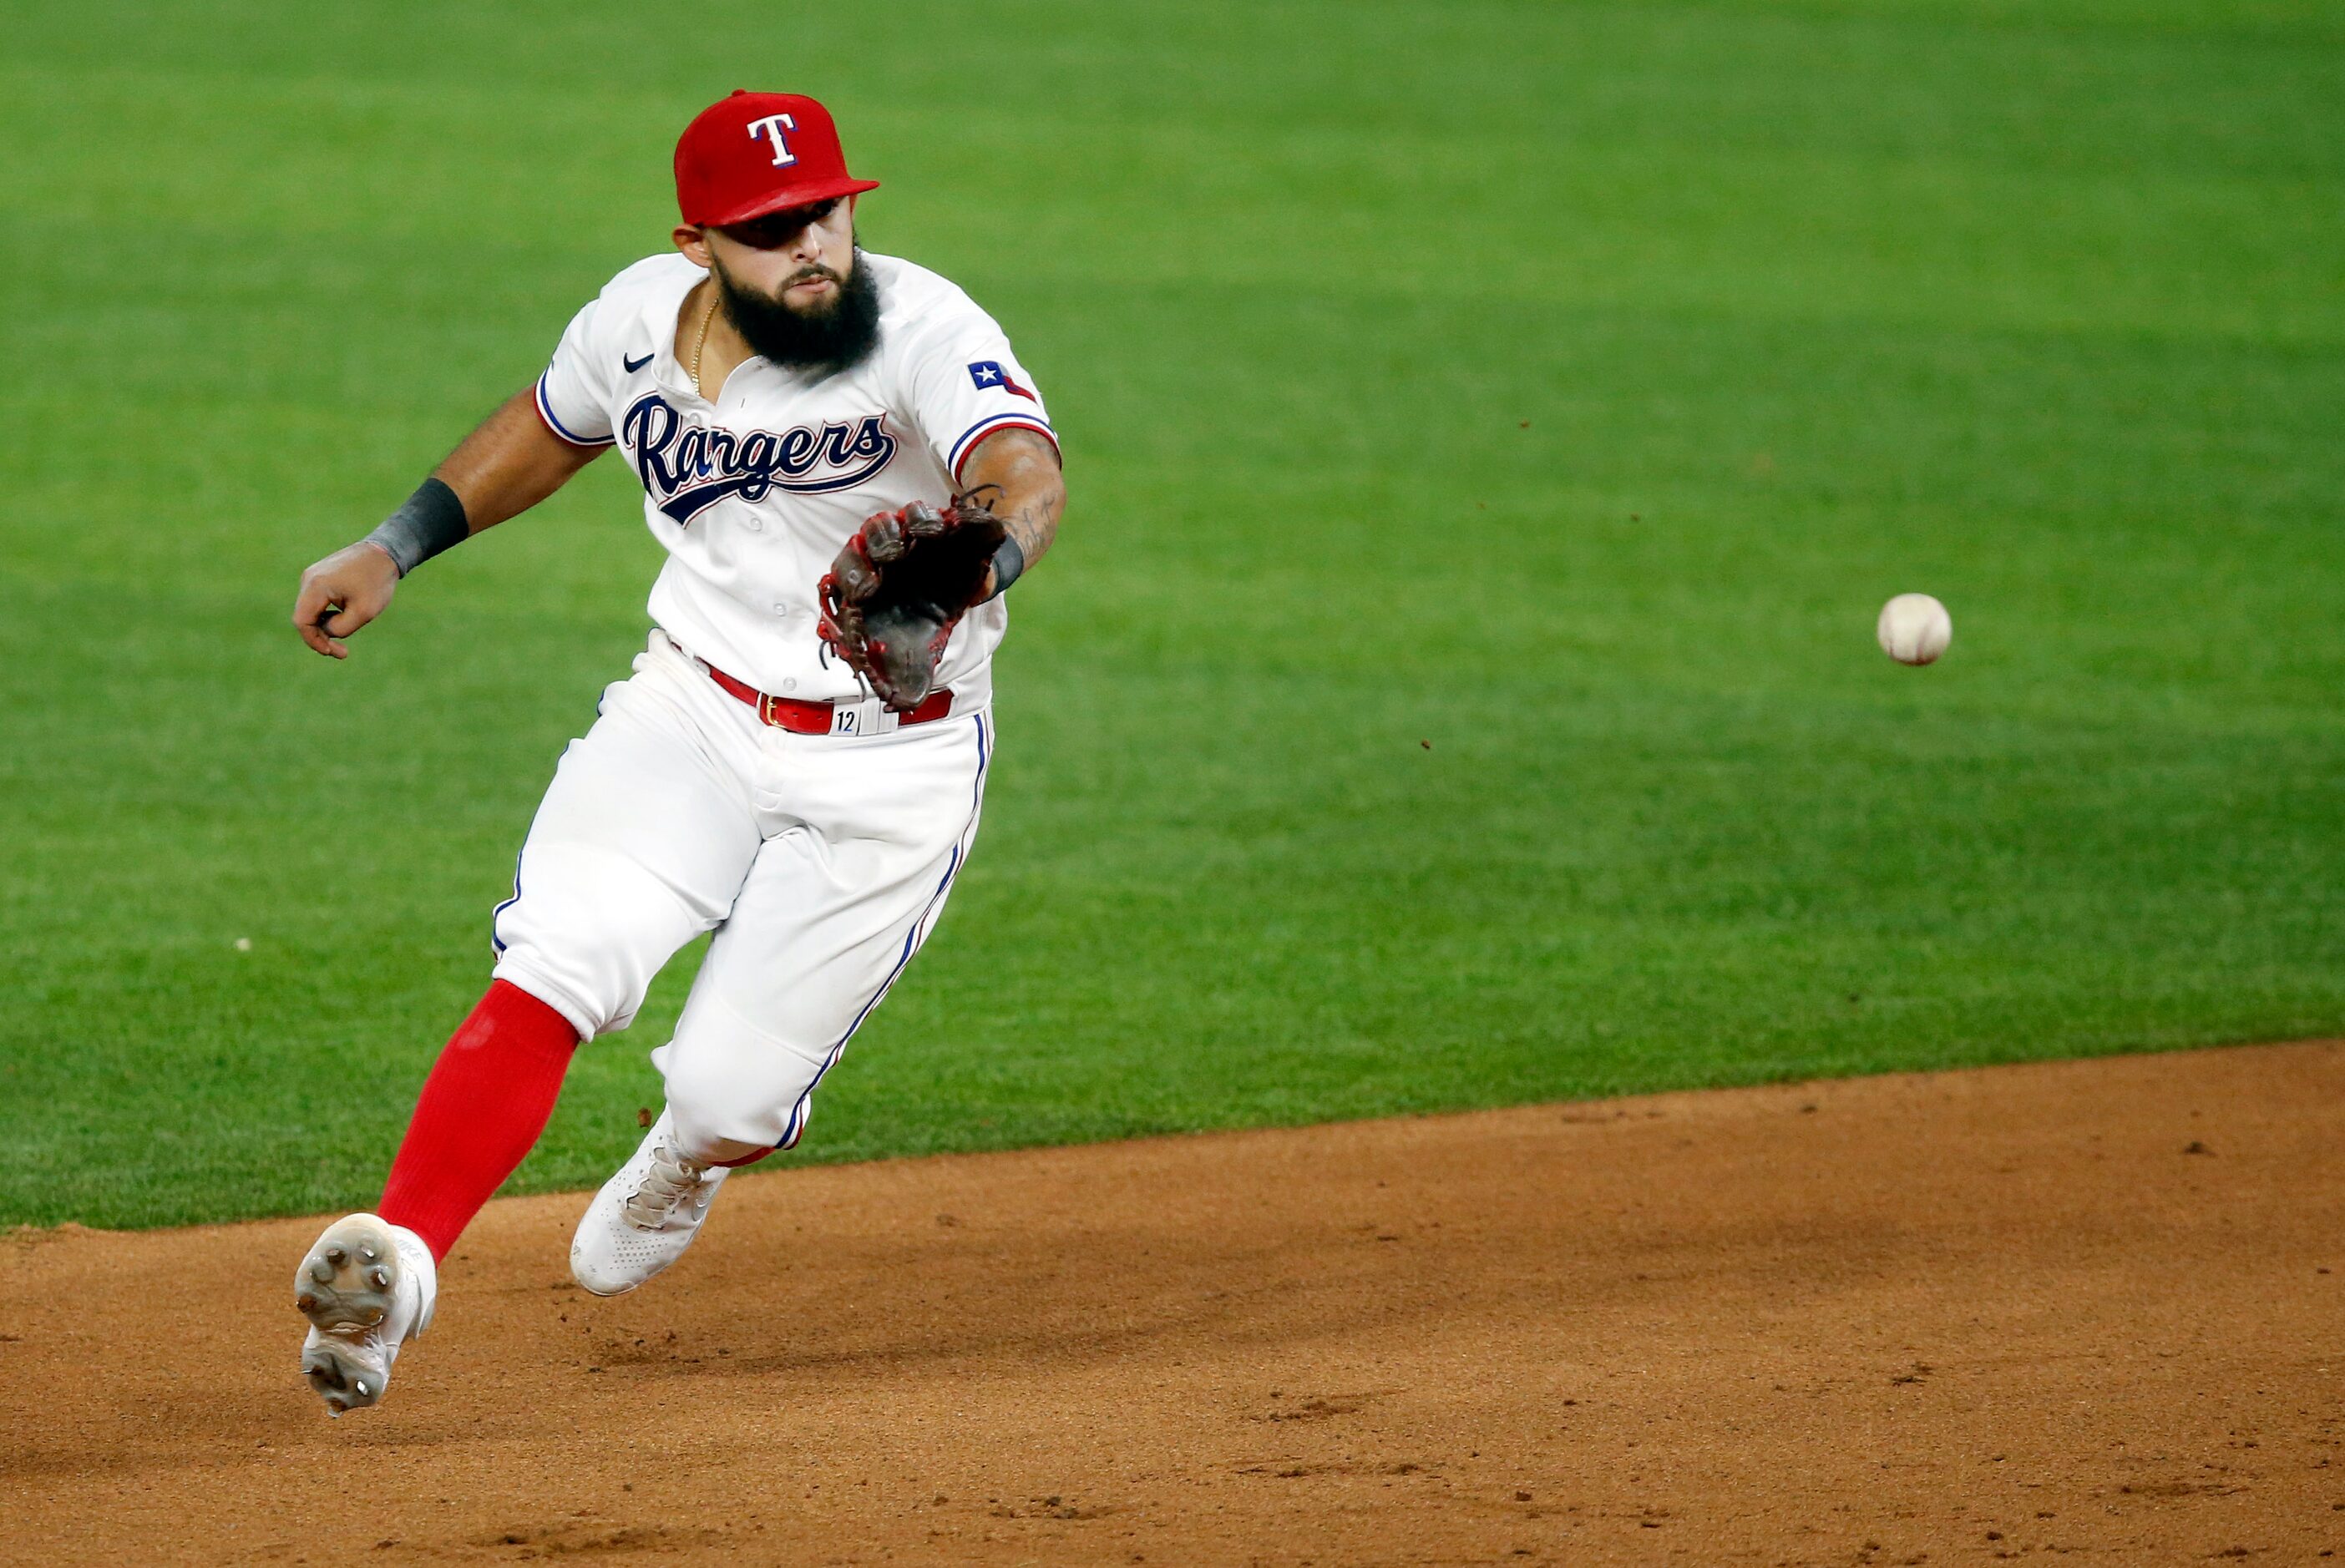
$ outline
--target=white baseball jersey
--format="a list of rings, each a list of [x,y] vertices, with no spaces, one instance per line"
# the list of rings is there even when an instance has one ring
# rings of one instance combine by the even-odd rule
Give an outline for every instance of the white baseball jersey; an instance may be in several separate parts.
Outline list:
[[[971,450],[993,430],[1023,426],[1056,442],[1042,401],[999,326],[958,287],[902,258],[860,253],[858,264],[872,268],[882,302],[877,348],[854,369],[820,379],[753,356],[730,373],[714,405],[700,397],[676,351],[677,315],[685,296],[706,273],[678,253],[649,258],[622,271],[572,320],[536,389],[537,410],[557,437],[581,448],[616,444],[644,486],[645,521],[669,555],[649,597],[651,617],[691,654],[767,693],[808,701],[857,701],[865,695],[856,677],[818,639],[817,583],[865,517],[919,501],[947,501]],[[956,713],[984,706],[990,696],[990,661],[1007,627],[1007,610],[1000,597],[963,617],[939,667],[939,684],[952,689]]]

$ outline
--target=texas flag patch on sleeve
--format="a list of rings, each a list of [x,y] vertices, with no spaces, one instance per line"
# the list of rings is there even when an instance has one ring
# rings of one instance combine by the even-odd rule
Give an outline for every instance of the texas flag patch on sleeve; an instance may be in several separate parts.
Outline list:
[[[968,369],[976,387],[980,389],[1001,389],[1033,401],[1040,401],[1035,393],[1017,382],[998,361],[981,360],[969,365]]]

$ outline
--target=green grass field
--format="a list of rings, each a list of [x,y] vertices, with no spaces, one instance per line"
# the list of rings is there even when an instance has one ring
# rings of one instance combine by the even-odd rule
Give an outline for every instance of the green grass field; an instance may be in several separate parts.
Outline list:
[[[848,1158],[2333,1032],[2345,1009],[2345,12],[2314,0],[1782,0],[1779,3],[739,5],[82,6],[33,0],[0,60],[0,329],[14,372],[0,384],[0,1221],[151,1225],[370,1204],[428,1062],[487,978],[487,917],[555,757],[639,644],[655,553],[619,463],[419,574],[343,667],[307,654],[285,623],[299,568],[371,526],[482,413],[534,376],[572,310],[619,267],[667,243],[672,138],[694,109],[736,85],[816,92],[882,188],[863,207],[864,241],[959,279],[1009,327],[1066,435],[1073,502],[1061,548],[1016,593],[986,832],[938,937],[826,1086],[801,1159]],[[632,1144],[691,954],[630,1031],[586,1048],[523,1189],[592,1186]],[[1881,600],[1919,587],[1949,602],[1958,636],[1939,667],[1896,668],[1871,645]]]

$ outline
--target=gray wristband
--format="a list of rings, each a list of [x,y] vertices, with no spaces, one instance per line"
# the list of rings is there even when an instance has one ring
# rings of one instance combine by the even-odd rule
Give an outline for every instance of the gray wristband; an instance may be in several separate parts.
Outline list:
[[[989,599],[998,597],[1008,590],[1025,569],[1026,561],[1022,548],[1015,538],[1005,534],[991,559],[996,584]]]
[[[402,578],[423,561],[466,540],[471,529],[461,498],[439,478],[427,478],[400,508],[367,536],[367,541],[382,549],[391,559]]]

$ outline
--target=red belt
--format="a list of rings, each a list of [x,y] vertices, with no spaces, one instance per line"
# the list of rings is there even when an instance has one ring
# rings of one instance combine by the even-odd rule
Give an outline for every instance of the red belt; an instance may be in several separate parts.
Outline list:
[[[756,708],[761,723],[799,734],[828,734],[834,732],[834,703],[810,702],[772,696],[702,662],[711,679],[730,695]],[[939,690],[898,719],[898,726],[936,721],[949,715],[953,703],[950,690]]]

